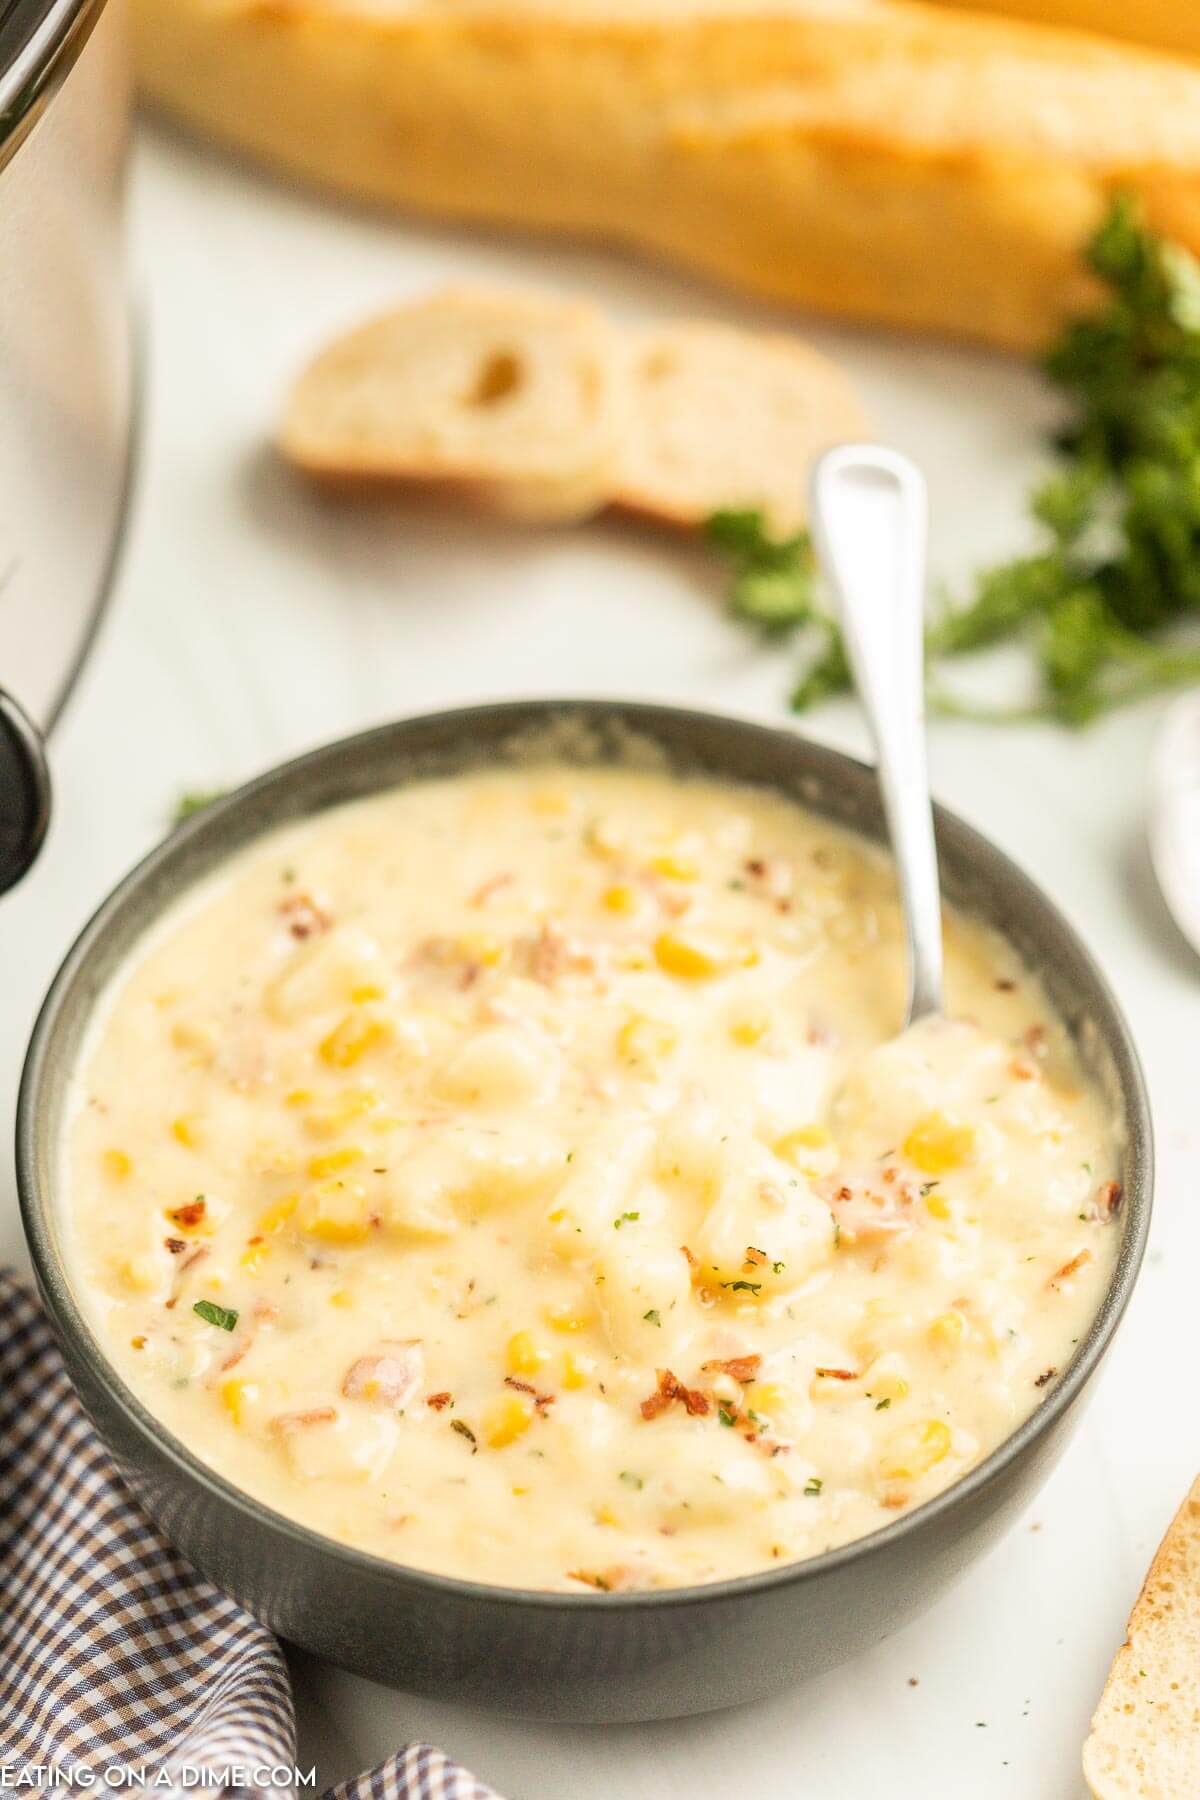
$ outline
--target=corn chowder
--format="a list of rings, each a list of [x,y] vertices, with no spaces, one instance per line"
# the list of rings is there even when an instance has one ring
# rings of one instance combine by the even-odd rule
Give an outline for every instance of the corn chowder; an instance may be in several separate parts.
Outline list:
[[[258,843],[167,917],[112,987],[84,1053],[67,1140],[67,1244],[74,1282],[103,1347],[135,1393],[196,1455],[262,1501],[325,1534],[407,1564],[495,1583],[583,1592],[711,1581],[816,1553],[898,1518],[978,1463],[1026,1417],[1069,1362],[1110,1280],[1120,1199],[1112,1130],[1040,988],[999,938],[961,916],[946,922],[951,1017],[897,1034],[905,996],[902,927],[888,862],[873,849],[770,794],[659,773],[546,768],[436,779],[336,810]]]

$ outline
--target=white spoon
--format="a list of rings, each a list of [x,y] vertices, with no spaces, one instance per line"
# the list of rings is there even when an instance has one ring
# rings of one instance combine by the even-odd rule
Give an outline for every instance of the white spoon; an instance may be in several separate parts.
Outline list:
[[[925,749],[923,636],[927,502],[924,480],[916,466],[899,453],[871,444],[848,444],[827,452],[817,463],[812,480],[811,525],[818,560],[838,608],[848,660],[871,730],[907,932],[909,959],[908,1024],[943,1011],[943,954],[938,873]]]

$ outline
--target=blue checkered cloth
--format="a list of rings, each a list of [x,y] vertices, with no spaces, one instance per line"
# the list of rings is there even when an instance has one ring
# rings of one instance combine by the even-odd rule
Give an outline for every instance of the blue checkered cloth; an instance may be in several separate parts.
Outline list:
[[[274,1635],[185,1561],[133,1499],[77,1399],[44,1315],[30,1291],[11,1271],[0,1270],[0,1771],[13,1786],[19,1774],[42,1791],[57,1786],[95,1794],[140,1793],[172,1800],[227,1791],[279,1800],[297,1792],[278,1771],[295,1769],[296,1741],[294,1709],[285,1661]],[[493,1790],[429,1745],[413,1742],[376,1769],[329,1790],[323,1800],[500,1800]],[[145,1787],[132,1786],[128,1771],[145,1770]]]

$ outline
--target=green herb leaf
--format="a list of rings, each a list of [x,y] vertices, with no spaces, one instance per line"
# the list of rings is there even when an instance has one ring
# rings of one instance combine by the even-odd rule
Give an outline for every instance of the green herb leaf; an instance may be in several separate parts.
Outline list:
[[[718,1407],[718,1415],[721,1425],[728,1427],[733,1427],[736,1423],[736,1413],[725,1406]]]
[[[224,1308],[206,1299],[202,1299],[194,1303],[192,1311],[208,1323],[231,1333],[237,1325],[239,1315],[237,1311]]]
[[[613,1220],[614,1229],[620,1229],[625,1222],[636,1222],[640,1217],[640,1211],[626,1211]]]
[[[760,1294],[762,1284],[741,1279],[728,1282],[720,1282],[720,1288],[735,1292],[749,1292],[755,1295]]]
[[[651,1323],[657,1327],[661,1327],[661,1317],[658,1309],[649,1309],[643,1316],[643,1321]]]
[[[636,1490],[644,1489],[644,1478],[632,1471],[624,1470],[619,1473],[619,1480],[624,1484]]]
[[[823,1486],[823,1478],[811,1477],[805,1486],[803,1492],[806,1497],[815,1497],[821,1494]]]
[[[209,790],[200,790],[182,793],[177,800],[171,813],[171,821],[174,826],[178,826],[222,797],[227,790],[218,788]]]

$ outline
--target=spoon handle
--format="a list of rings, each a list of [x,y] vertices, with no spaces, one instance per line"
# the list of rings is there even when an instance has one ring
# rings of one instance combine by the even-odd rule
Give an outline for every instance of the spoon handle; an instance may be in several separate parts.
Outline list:
[[[872,734],[908,937],[910,979],[908,1023],[943,1009],[943,959],[938,874],[925,749],[923,641],[927,501],[923,476],[908,458],[881,446],[853,443],[830,450],[816,464],[812,487],[812,531],[818,559],[837,605],[848,659]]]

